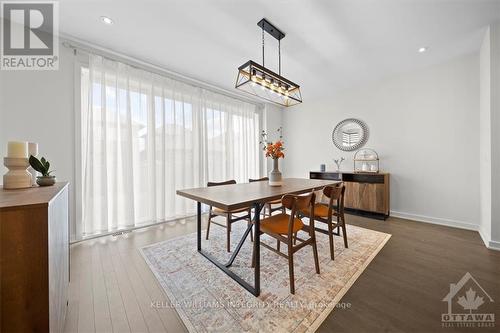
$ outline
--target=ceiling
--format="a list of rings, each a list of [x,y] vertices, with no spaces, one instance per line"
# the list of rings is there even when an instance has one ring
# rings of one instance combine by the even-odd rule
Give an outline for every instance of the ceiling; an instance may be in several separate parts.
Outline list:
[[[62,0],[60,4],[60,29],[61,33],[131,56],[227,89],[234,89],[237,67],[250,59],[261,62],[261,32],[256,24],[263,16],[287,34],[282,41],[282,74],[301,85],[304,100],[327,95],[344,88],[415,70],[478,50],[483,36],[485,25],[500,19],[500,0],[258,0]],[[277,41],[266,35],[266,67],[277,70]],[[104,15],[114,19],[114,24],[108,27],[99,20]],[[429,47],[428,51],[421,54],[416,51],[423,46]]]

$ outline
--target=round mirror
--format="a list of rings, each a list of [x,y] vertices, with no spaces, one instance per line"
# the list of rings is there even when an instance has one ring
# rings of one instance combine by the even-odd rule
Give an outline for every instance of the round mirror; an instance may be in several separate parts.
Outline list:
[[[345,151],[351,151],[356,150],[362,147],[366,142],[368,138],[368,129],[366,125],[363,121],[354,118],[350,118],[342,121],[337,124],[334,129],[332,135],[332,139],[335,146],[339,149]]]

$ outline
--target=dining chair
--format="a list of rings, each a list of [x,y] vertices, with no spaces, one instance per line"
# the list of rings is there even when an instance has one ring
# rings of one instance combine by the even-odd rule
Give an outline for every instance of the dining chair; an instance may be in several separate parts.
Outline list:
[[[262,207],[262,212],[264,217],[269,216],[271,216],[273,212],[278,211],[282,211],[280,212],[285,213],[285,208],[281,203],[281,199],[275,199],[277,200],[270,201],[265,203],[263,209]],[[267,177],[262,177],[264,178],[256,179],[249,179],[249,183],[263,181],[267,181],[270,179]],[[280,205],[276,207],[272,206],[275,205]],[[266,214],[266,209],[268,212],[267,216]]]
[[[210,206],[209,211],[207,229],[206,234],[206,238],[208,241],[209,237],[210,226],[212,223],[220,226],[226,228],[227,248],[227,252],[230,252],[230,239],[231,227],[232,223],[242,220],[247,220],[249,225],[251,225],[251,207],[247,207],[239,209],[227,211],[214,207]],[[235,184],[236,184],[236,180],[228,180],[230,181],[218,182],[208,182],[207,187]],[[211,220],[217,216],[222,216],[226,218],[226,225]],[[247,213],[244,215],[234,215],[240,213]],[[251,233],[251,239],[253,242],[253,236]]]
[[[307,195],[294,195],[288,194],[283,196],[281,200],[283,206],[290,210],[290,214],[282,213],[270,216],[261,220],[260,225],[261,234],[266,234],[276,239],[278,245],[276,249],[263,242],[259,243],[264,247],[288,259],[289,268],[290,292],[295,294],[294,273],[294,253],[308,245],[312,246],[315,265],[316,273],[320,274],[319,262],[315,234],[313,214],[315,196],[314,192]],[[309,226],[304,224],[297,215],[301,210],[310,209],[310,218],[311,222]],[[304,239],[295,236],[301,230],[306,232],[310,238]],[[287,244],[287,254],[280,251],[279,246],[280,242]],[[252,255],[252,268],[255,264],[255,250]],[[296,240],[300,241],[297,245],[293,244]]]
[[[328,230],[317,228],[314,230],[328,235],[329,240],[331,260],[334,260],[334,240],[333,235],[338,235],[338,233],[333,233],[335,228],[342,228],[342,232],[345,248],[348,248],[348,244],[344,211],[344,204],[345,186],[341,183],[334,185],[330,185],[323,188],[322,193],[327,199],[327,203],[315,203],[314,208],[314,220],[320,222],[327,224]],[[309,216],[309,209],[303,209],[300,213],[301,216]],[[335,215],[336,221],[332,220]]]

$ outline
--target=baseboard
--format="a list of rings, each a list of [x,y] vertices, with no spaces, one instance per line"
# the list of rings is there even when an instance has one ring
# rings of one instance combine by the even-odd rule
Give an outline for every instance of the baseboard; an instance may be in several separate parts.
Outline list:
[[[484,232],[480,229],[479,228],[478,232],[484,243],[487,248],[493,250],[500,251],[500,242],[491,240],[489,236],[484,234]]]
[[[479,227],[478,232],[483,242],[488,249],[489,247],[490,237],[484,233],[484,231],[480,229]]]
[[[449,219],[433,217],[415,214],[405,213],[403,212],[391,211],[391,216],[405,219],[434,224],[452,227],[464,229],[469,230],[478,231],[478,225],[467,223],[466,222]]]
[[[496,241],[492,241],[490,240],[487,246],[488,248],[493,250],[500,251],[500,242]]]

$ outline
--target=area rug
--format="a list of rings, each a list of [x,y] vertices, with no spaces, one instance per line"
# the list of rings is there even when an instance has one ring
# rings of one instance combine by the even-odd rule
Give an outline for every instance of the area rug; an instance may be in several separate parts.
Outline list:
[[[328,236],[316,232],[320,265],[320,275],[315,273],[312,248],[308,245],[294,254],[295,285],[296,293],[291,295],[289,289],[288,260],[261,246],[261,295],[257,298],[243,288],[196,251],[196,233],[191,234],[143,247],[142,254],[170,300],[169,304],[161,305],[174,307],[190,332],[314,332],[336,306],[348,307],[350,304],[337,304],[347,291],[389,239],[391,235],[350,225],[346,228],[350,247],[344,248],[342,237],[335,236],[335,261],[330,260]],[[225,251],[226,238],[225,229],[215,226],[211,228],[210,239],[206,242],[204,230],[202,247],[222,262],[226,262],[230,255]],[[253,270],[251,266],[252,244],[249,236],[231,269],[253,285]],[[243,222],[233,224],[231,236],[233,250],[243,233],[247,223]],[[275,240],[263,235],[260,239],[270,245],[276,246]],[[286,245],[282,244],[280,250],[286,253]]]

